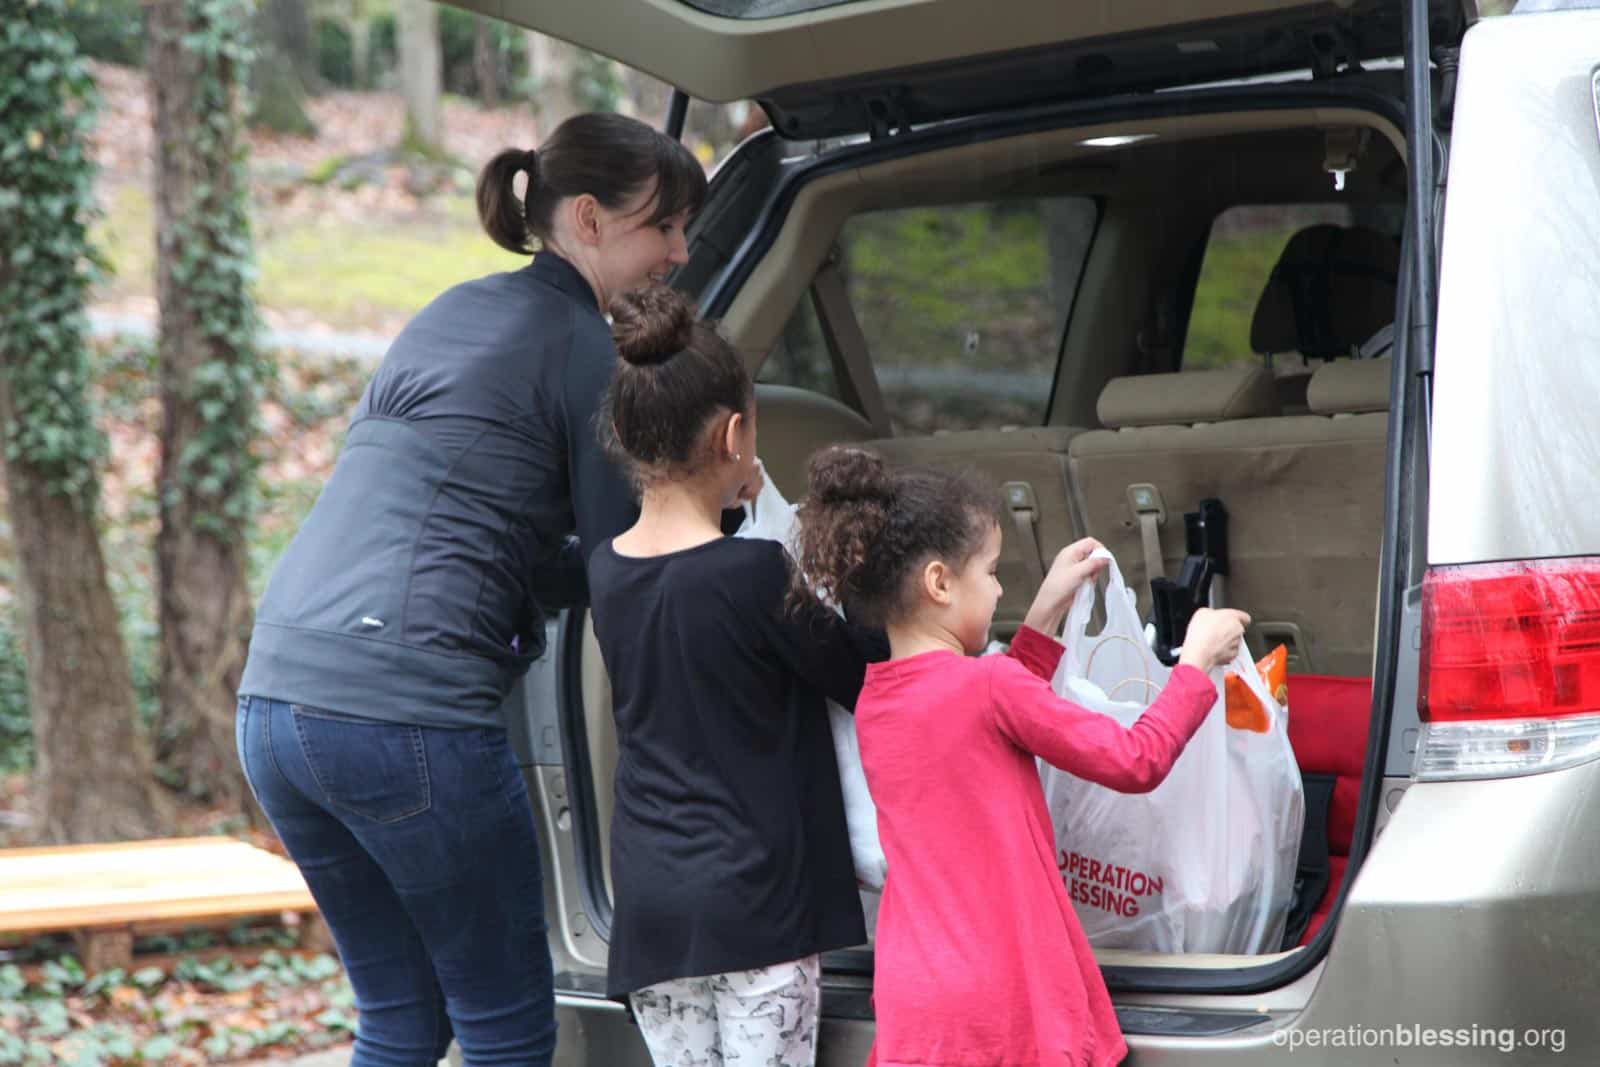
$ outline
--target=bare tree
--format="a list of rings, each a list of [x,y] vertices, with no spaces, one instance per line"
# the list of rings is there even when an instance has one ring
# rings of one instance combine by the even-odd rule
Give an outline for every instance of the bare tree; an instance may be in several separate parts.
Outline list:
[[[442,62],[437,9],[431,0],[395,0],[399,53],[400,76],[407,117],[404,141],[408,147],[428,152],[437,150],[442,142]]]
[[[137,838],[161,832],[167,819],[152,774],[152,759],[138,725],[129,665],[97,530],[98,466],[105,446],[85,397],[89,378],[83,307],[88,281],[83,265],[89,251],[84,207],[93,201],[91,166],[83,143],[93,99],[93,85],[67,28],[63,0],[18,5],[5,29],[6,47],[0,50],[0,142],[21,149],[0,154],[0,422],[4,476],[16,556],[30,710],[35,741],[34,807],[38,837],[49,842],[88,842]]]
[[[371,38],[372,16],[358,0],[352,0],[345,24],[351,38],[352,58],[352,77],[355,89],[364,90],[372,88],[371,59]]]
[[[305,107],[308,88],[315,86],[318,80],[309,12],[305,0],[262,0],[257,17],[257,35],[262,53],[253,67],[254,124],[264,129],[305,136],[315,136],[316,128]]]
[[[486,108],[497,108],[500,102],[499,67],[498,50],[494,35],[494,26],[488,18],[480,15],[475,20],[474,61],[474,72],[479,91],[479,98]]]
[[[573,83],[576,72],[577,49],[570,44],[534,31],[528,31],[527,40],[529,74],[533,84],[533,101],[538,139],[548,137],[562,122],[579,110],[573,91]]]

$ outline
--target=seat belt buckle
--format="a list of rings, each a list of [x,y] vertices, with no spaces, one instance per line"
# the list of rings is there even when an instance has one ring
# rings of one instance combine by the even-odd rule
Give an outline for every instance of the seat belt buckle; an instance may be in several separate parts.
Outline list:
[[[1014,515],[1025,513],[1029,521],[1036,522],[1039,513],[1034,488],[1027,482],[1015,481],[1002,484],[1002,492],[1008,508]]]
[[[1153,485],[1145,483],[1129,485],[1126,490],[1127,501],[1131,512],[1135,517],[1136,523],[1143,515],[1153,515],[1157,526],[1166,525],[1166,509],[1160,490]]]

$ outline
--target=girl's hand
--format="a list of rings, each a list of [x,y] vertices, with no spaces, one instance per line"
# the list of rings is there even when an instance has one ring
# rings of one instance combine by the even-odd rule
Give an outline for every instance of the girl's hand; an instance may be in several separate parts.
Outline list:
[[[1090,555],[1102,547],[1094,538],[1085,538],[1061,550],[1056,557],[1037,594],[1023,623],[1036,631],[1054,636],[1061,626],[1067,611],[1078,590],[1085,581],[1091,580],[1103,570],[1109,561],[1103,557],[1091,560]]]
[[[1196,611],[1190,621],[1184,638],[1179,664],[1191,666],[1205,672],[1225,666],[1237,658],[1245,628],[1250,624],[1250,616],[1238,610],[1201,608]]]

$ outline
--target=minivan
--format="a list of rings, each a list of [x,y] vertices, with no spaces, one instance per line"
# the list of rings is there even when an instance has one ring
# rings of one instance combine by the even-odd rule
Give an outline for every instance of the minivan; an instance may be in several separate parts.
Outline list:
[[[1252,956],[1097,952],[1135,1064],[1503,1064],[1600,1057],[1600,491],[1600,50],[1600,4],[1345,0],[452,0],[610,56],[674,85],[673,132],[695,101],[753,100],[771,121],[718,166],[674,285],[692,296],[757,370],[762,459],[788,498],[803,497],[806,456],[829,442],[866,442],[893,460],[972,468],[993,482],[1005,522],[997,637],[1014,630],[1052,553],[1085,534],[1108,545],[1149,611],[1149,577],[1176,570],[1187,554],[1184,516],[1211,499],[1228,513],[1227,559],[1216,597],[1253,615],[1251,650],[1287,649],[1291,735],[1307,793],[1295,922],[1284,943]],[[541,835],[564,1064],[625,1067],[650,1061],[624,1006],[603,996],[610,916],[607,839],[616,751],[606,674],[583,611],[568,612],[509,706]],[[819,1063],[858,1067],[873,1037],[871,945],[826,956]],[[1318,701],[1296,703],[1296,679],[1315,679]]]

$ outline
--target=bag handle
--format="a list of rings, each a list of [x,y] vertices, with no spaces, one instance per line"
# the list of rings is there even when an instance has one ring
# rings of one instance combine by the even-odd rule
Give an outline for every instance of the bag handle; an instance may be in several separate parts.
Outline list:
[[[1096,600],[1097,582],[1085,581],[1078,589],[1065,619],[1060,638],[1066,650],[1065,657],[1071,676],[1086,677],[1089,664],[1081,660],[1079,651],[1083,645]],[[1126,583],[1113,555],[1103,547],[1092,552],[1090,559],[1104,558],[1109,562],[1105,570],[1107,581],[1105,599],[1108,628],[1115,605],[1121,605],[1128,614],[1135,632],[1142,632]]]
[[[1094,660],[1101,650],[1113,644],[1132,645],[1141,653],[1141,662],[1154,660],[1154,653],[1142,639],[1144,630],[1132,597],[1115,558],[1104,548],[1095,551],[1090,558],[1107,558],[1105,599],[1108,631],[1113,631],[1095,639],[1085,658],[1082,650],[1088,645],[1087,630],[1096,600],[1096,582],[1084,582],[1077,591],[1063,625],[1061,640],[1065,647],[1064,666],[1070,677],[1090,678]],[[1241,642],[1239,651],[1234,660],[1212,676],[1214,681],[1224,674],[1237,674],[1271,717],[1275,729],[1282,729],[1284,710],[1267,690],[1245,644]],[[1129,685],[1144,685],[1147,700],[1153,700],[1162,686],[1148,676],[1123,678],[1110,688],[1118,691]],[[1119,616],[1120,625],[1114,625],[1113,615]],[[1166,678],[1164,667],[1157,677]],[[1139,634],[1139,638],[1128,637],[1127,633]]]

